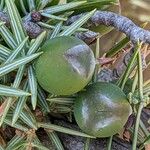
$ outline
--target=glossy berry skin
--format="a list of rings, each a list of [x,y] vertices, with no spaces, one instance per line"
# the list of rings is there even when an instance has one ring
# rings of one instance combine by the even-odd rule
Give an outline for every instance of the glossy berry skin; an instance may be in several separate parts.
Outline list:
[[[86,91],[82,92],[80,92],[75,102],[74,109],[74,115],[77,123],[82,130],[86,133],[93,136],[98,137],[108,137],[113,135],[117,133],[122,129],[131,113],[131,107],[127,100],[125,95],[121,90],[119,87],[110,83],[102,82],[97,82],[87,87]]]
[[[39,83],[43,88],[44,89],[49,92],[56,95],[70,95],[75,93],[79,91],[85,87],[89,82],[91,79],[94,72],[95,64],[95,60],[94,55],[91,49],[82,41],[81,40],[74,37],[68,36],[64,36],[60,37],[57,37],[53,39],[51,39],[46,42],[40,50],[44,52],[38,59],[35,66],[36,74]]]

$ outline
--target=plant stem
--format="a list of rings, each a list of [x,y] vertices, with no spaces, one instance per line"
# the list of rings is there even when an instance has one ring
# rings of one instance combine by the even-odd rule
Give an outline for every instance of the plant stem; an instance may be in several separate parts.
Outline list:
[[[139,50],[138,57],[138,79],[139,93],[140,99],[142,102],[143,98],[143,76],[142,63],[141,53]]]
[[[84,146],[84,150],[89,150],[90,148],[90,138],[86,138],[85,145]]]
[[[135,92],[138,81],[138,71],[136,71],[134,79],[132,86],[132,91],[130,92],[134,93]]]
[[[95,57],[96,61],[97,61],[97,60],[99,57],[99,52],[100,48],[99,43],[99,38],[101,37],[97,37],[96,44]],[[99,69],[99,64],[96,62],[95,69],[93,77],[93,82],[96,82],[97,80],[97,76]]]
[[[138,136],[138,132],[140,120],[141,113],[143,108],[143,103],[140,103],[137,115],[136,120],[135,128],[134,133],[133,141],[132,150],[136,150],[137,140]]]
[[[112,147],[111,149],[112,145],[113,136],[110,136],[108,141],[107,150],[112,150]]]
[[[141,43],[139,44],[138,42],[134,50],[134,53],[129,62],[127,68],[124,73],[121,77],[118,83],[117,82],[118,86],[120,86],[123,91],[126,82],[132,70],[133,65],[135,61],[139,51],[141,48],[142,44]]]
[[[143,103],[144,105],[143,100],[143,77],[142,66],[142,62],[141,53],[139,50],[137,58],[138,62],[138,84],[139,88],[137,89],[139,89],[140,103],[139,108],[137,114],[135,127],[133,141],[132,150],[136,150],[137,141],[138,135],[138,131],[140,122],[140,118],[142,110],[144,106]]]

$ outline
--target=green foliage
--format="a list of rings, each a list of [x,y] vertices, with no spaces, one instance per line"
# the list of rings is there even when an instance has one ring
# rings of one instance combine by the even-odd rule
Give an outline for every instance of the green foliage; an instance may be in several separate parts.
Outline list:
[[[84,25],[97,9],[103,10],[114,4],[116,4],[117,0],[86,0],[88,1],[80,0],[67,0],[64,4],[60,4],[60,0],[0,0],[0,11],[5,11],[9,16],[10,20],[10,24],[9,26],[0,20],[0,63],[0,94],[1,98],[0,103],[0,130],[6,126],[9,126],[15,129],[16,133],[10,141],[5,141],[7,146],[0,145],[0,150],[30,149],[35,148],[43,150],[48,150],[49,148],[45,147],[39,139],[36,131],[40,128],[43,128],[46,133],[48,138],[58,150],[63,150],[65,149],[55,131],[67,134],[84,137],[86,138],[85,145],[85,149],[88,149],[90,144],[90,138],[96,138],[75,129],[64,127],[51,123],[48,118],[49,114],[61,115],[67,117],[69,121],[72,120],[73,107],[76,95],[77,94],[66,96],[49,95],[38,85],[34,65],[35,60],[41,55],[40,48],[47,40],[59,36],[74,36],[75,33],[89,31]],[[138,132],[140,121],[140,117],[142,109],[145,105],[150,103],[144,96],[149,96],[150,89],[149,85],[143,86],[142,63],[140,51],[143,43],[138,43],[132,56],[125,72],[119,80],[118,84],[123,90],[128,78],[135,69],[136,73],[131,78],[133,80],[132,90],[129,94],[136,115],[137,115],[134,134],[133,145],[133,150],[136,149],[137,142],[140,137]],[[35,11],[40,11],[41,16],[46,18],[37,23],[41,27],[47,28],[36,38],[31,40],[27,35],[23,25],[25,17],[30,18],[31,13]],[[113,47],[109,51],[106,55],[108,57],[114,57],[129,43],[129,39],[126,37]],[[78,14],[84,12],[88,12],[78,19],[72,25],[66,26],[65,21],[73,14]],[[142,126],[145,133],[144,140],[140,145],[141,150],[145,144],[149,144],[150,137],[147,135],[148,131]],[[99,41],[100,37],[98,37],[95,54],[95,58],[99,59]],[[93,82],[97,82],[97,74],[99,70],[99,64],[97,64],[93,78]],[[138,100],[136,106],[131,95],[132,95],[136,95]],[[108,29],[104,28],[100,29],[102,34],[107,33]],[[109,140],[108,148],[111,149],[112,136]],[[35,111],[40,110],[41,116]],[[4,79],[8,79],[5,82]]]

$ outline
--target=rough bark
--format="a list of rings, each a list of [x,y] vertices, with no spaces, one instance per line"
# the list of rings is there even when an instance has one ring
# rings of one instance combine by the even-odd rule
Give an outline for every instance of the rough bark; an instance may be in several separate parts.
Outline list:
[[[104,11],[96,11],[94,15],[90,18],[89,22],[89,26],[97,26],[102,24],[107,26],[111,26],[126,34],[127,38],[128,36],[132,42],[135,43],[139,40],[150,44],[150,32],[141,28],[134,23],[128,18],[112,12]],[[81,15],[74,16],[70,18],[67,22],[69,24],[73,23],[76,20],[82,16],[84,14],[79,14]]]
[[[130,39],[133,43],[135,43],[139,40],[150,44],[150,32],[139,27],[128,18],[112,12],[104,11],[96,11],[94,15],[90,18],[89,23],[90,26],[97,26],[101,24],[108,26],[112,26],[114,27],[120,31],[126,34]],[[8,24],[9,24],[9,20],[6,13],[0,12],[0,20],[5,22]],[[79,14],[79,15],[71,17],[67,22],[68,25],[72,23],[81,17],[84,14]],[[33,31],[33,37],[39,35],[41,32],[41,30],[39,30],[40,26],[37,28],[37,32],[36,30],[29,29],[27,30],[30,31],[29,37]],[[84,40],[85,40],[84,35],[82,36],[80,33],[80,38]],[[36,13],[35,12],[33,16],[35,17],[35,14],[38,14]],[[33,25],[31,25],[31,28],[33,28]],[[30,25],[32,21],[33,24],[32,19],[30,23]],[[36,33],[36,34],[34,33],[35,31]],[[93,36],[90,37],[93,38]],[[38,19],[39,22],[39,17]],[[39,16],[39,12],[38,15]],[[36,16],[37,18],[37,15]]]

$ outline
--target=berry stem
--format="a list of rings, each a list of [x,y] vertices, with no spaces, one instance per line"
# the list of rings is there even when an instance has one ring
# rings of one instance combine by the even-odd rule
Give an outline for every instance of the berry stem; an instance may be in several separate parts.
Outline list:
[[[113,136],[110,136],[108,140],[107,150],[112,150],[112,147],[111,149],[112,145]]]
[[[136,122],[135,126],[134,133],[133,141],[132,150],[136,150],[138,136],[138,132],[140,121],[140,117],[142,112],[143,106],[144,108],[143,97],[143,75],[142,64],[141,51],[139,51],[137,56],[138,66],[138,83],[139,89],[138,87],[139,91],[140,103],[137,114],[136,118]]]
[[[84,150],[89,150],[90,148],[90,143],[91,139],[90,138],[86,138],[84,148]]]
[[[136,120],[135,129],[134,130],[134,134],[133,141],[132,150],[136,150],[137,143],[138,133],[139,126],[141,113],[143,108],[143,103],[140,103],[137,115]]]

